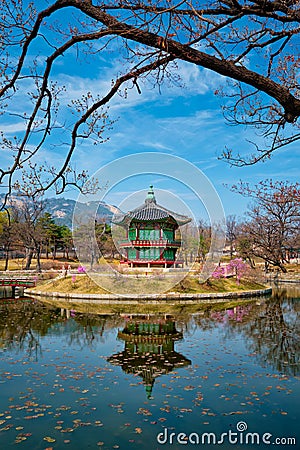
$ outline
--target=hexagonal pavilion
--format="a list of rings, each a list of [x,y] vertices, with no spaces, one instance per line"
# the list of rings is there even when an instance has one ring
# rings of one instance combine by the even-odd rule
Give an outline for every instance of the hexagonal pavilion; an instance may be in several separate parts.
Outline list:
[[[115,216],[113,223],[126,229],[127,239],[119,243],[123,255],[122,264],[127,264],[131,267],[169,267],[182,265],[183,261],[176,260],[176,253],[181,245],[181,241],[176,239],[175,235],[176,229],[192,220],[187,216],[178,214],[164,207],[157,204],[152,185],[151,185],[144,203],[135,209],[126,213]]]

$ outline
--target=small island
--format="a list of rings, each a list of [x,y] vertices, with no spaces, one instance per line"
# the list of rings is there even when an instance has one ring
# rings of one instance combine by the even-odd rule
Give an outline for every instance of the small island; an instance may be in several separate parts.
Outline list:
[[[244,301],[248,298],[272,294],[271,283],[281,281],[297,281],[299,249],[282,247],[282,256],[278,263],[262,253],[262,247],[250,242],[250,237],[242,233],[241,228],[232,217],[228,219],[224,253],[219,255],[213,262],[211,272],[203,279],[202,272],[210,253],[212,225],[194,224],[188,216],[173,211],[157,203],[153,185],[150,185],[144,203],[124,213],[118,209],[109,221],[96,219],[74,228],[72,233],[65,225],[58,226],[48,212],[40,217],[34,227],[29,224],[20,231],[35,233],[36,245],[26,251],[23,258],[12,258],[14,251],[12,245],[7,249],[2,283],[9,283],[8,276],[20,278],[20,286],[24,286],[24,278],[32,285],[26,288],[26,296],[37,296],[41,299],[57,303],[58,299],[64,299],[78,303],[105,304],[109,303],[142,304],[146,302],[159,304],[168,303],[190,304],[219,303],[226,301]],[[4,238],[11,235],[13,228],[7,230],[5,220],[2,225]],[[114,236],[113,224],[121,231]],[[24,206],[25,212],[34,206],[29,204]],[[36,271],[31,272],[31,267],[36,261]],[[19,229],[21,222],[16,222],[13,226]],[[13,293],[18,286],[14,279]],[[95,242],[91,239],[94,232]],[[82,236],[79,241],[77,235]]]

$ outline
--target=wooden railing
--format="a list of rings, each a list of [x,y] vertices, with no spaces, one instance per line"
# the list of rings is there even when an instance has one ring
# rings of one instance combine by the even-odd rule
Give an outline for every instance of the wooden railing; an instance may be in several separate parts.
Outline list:
[[[0,286],[23,287],[34,287],[36,284],[35,280],[24,279],[10,278],[3,278],[1,279],[0,280]]]
[[[162,247],[173,246],[180,247],[181,243],[181,241],[175,240],[162,239],[156,240],[142,240],[138,239],[132,240],[127,239],[129,240],[124,240],[120,241],[120,246],[125,246],[142,247],[146,246],[147,247]]]

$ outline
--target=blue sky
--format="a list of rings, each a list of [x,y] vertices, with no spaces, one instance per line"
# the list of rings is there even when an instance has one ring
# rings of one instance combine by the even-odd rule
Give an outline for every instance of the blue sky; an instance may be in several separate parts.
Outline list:
[[[242,218],[249,200],[231,192],[225,185],[229,186],[241,179],[253,183],[268,178],[287,180],[294,182],[299,180],[299,170],[298,143],[293,144],[276,152],[269,161],[242,168],[230,167],[228,163],[218,159],[225,147],[231,147],[237,152],[244,154],[250,153],[252,149],[246,139],[259,143],[261,138],[242,126],[234,127],[226,124],[220,108],[221,99],[213,94],[226,80],[212,72],[180,61],[175,73],[181,80],[177,85],[167,81],[158,89],[150,79],[139,83],[142,94],[140,95],[135,88],[128,90],[126,98],[122,95],[114,98],[110,104],[109,113],[110,119],[115,121],[112,128],[104,135],[110,139],[97,147],[86,141],[79,144],[71,162],[79,169],[87,169],[91,175],[104,165],[124,156],[144,152],[167,153],[187,160],[195,165],[208,177],[221,199],[226,215],[234,214]],[[75,58],[75,50],[71,50],[68,54],[60,58],[53,72],[53,76],[67,87],[61,99],[62,114],[58,119],[65,122],[66,129],[72,119],[67,107],[71,99],[80,97],[88,89],[94,94],[105,95],[111,85],[111,80],[123,70],[121,57],[116,53],[102,53],[80,60]],[[103,199],[107,202],[118,205],[134,192],[146,189],[152,183],[157,190],[168,191],[182,199],[198,218],[204,214],[203,209],[185,187],[171,179],[160,174],[150,174],[121,180]],[[45,147],[40,153],[38,159],[41,164],[45,161],[58,166],[62,163],[65,150],[64,146],[59,143],[59,136],[51,138],[55,148]],[[12,135],[17,134],[25,128],[19,118],[10,117],[2,120],[1,129]],[[34,53],[38,52],[40,65],[44,65],[47,56],[45,42],[40,40],[32,48],[26,65],[29,69]],[[78,191],[69,191],[62,196],[77,199]],[[20,94],[18,109],[24,109],[26,102]],[[9,160],[9,155],[3,153],[2,160],[5,165]]]
[[[253,130],[227,125],[220,109],[221,100],[213,94],[224,80],[207,70],[180,62],[178,72],[182,79],[182,86],[163,85],[160,92],[148,83],[140,84],[142,95],[138,94],[136,90],[129,90],[127,98],[117,97],[112,101],[109,112],[111,119],[117,119],[109,133],[109,141],[99,146],[97,150],[90,152],[91,147],[86,141],[77,151],[74,159],[80,168],[83,164],[91,174],[103,165],[123,156],[143,152],[162,152],[181,157],[195,164],[209,179],[220,196],[226,215],[233,214],[241,217],[247,208],[248,200],[232,192],[226,187],[236,183],[239,179],[254,183],[266,178],[299,180],[299,159],[296,152],[298,143],[277,151],[269,161],[248,167],[233,167],[219,158],[225,146],[231,147],[235,150],[245,154],[253,150],[246,140],[260,141],[260,137],[255,135]],[[156,189],[168,190],[186,201],[189,207],[199,215],[201,210],[193,200],[189,204],[188,193],[168,178],[160,176],[144,175],[124,180],[104,197],[106,201],[118,205],[134,192],[147,189],[149,184],[153,184]],[[88,78],[76,76],[76,86],[88,84],[90,88],[106,84],[111,75],[94,68]]]

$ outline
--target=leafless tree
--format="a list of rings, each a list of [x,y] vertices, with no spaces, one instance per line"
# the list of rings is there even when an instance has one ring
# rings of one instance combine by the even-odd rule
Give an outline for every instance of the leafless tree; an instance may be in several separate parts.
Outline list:
[[[72,155],[79,143],[86,139],[97,145],[107,139],[105,132],[111,125],[106,106],[116,94],[130,95],[130,88],[142,92],[142,80],[147,77],[159,86],[166,80],[178,81],[177,64],[180,60],[220,74],[220,88],[217,93],[228,96],[224,106],[224,114],[233,123],[253,126],[263,133],[266,141],[260,148],[254,142],[255,152],[247,159],[226,147],[223,156],[235,165],[251,164],[269,157],[273,151],[300,138],[298,119],[300,112],[299,85],[297,79],[299,64],[299,0],[176,0],[143,2],[135,0],[106,1],[94,0],[49,0],[43,10],[40,1],[2,0],[0,22],[0,92],[2,121],[18,120],[20,130],[14,135],[1,133],[1,146],[11,160],[0,171],[0,182],[6,186],[9,194],[20,178],[23,167],[30,167],[31,179],[38,179],[36,189],[42,192],[53,186],[60,193],[70,184],[85,188],[88,175],[85,171],[77,172],[71,164]],[[62,101],[68,94],[58,75],[64,56],[68,56],[68,64],[95,57],[108,59],[117,54],[122,68],[116,72],[106,92],[93,93],[88,91],[79,98],[70,98],[68,106]],[[44,166],[43,178],[36,157],[45,149],[51,151],[56,145],[64,156],[60,167]],[[23,109],[18,106],[21,96],[26,105]],[[223,86],[224,77],[229,80],[228,87]],[[68,109],[72,114],[72,120],[67,113]]]
[[[248,216],[249,220],[243,224],[243,231],[249,241],[248,251],[254,256],[262,258],[266,263],[279,267],[283,272],[287,272],[284,265],[287,261],[286,251],[292,242],[299,239],[300,197],[300,184],[280,181],[273,181],[269,179],[261,182],[252,188],[248,183],[241,182],[231,188],[232,190],[252,199],[252,204],[249,205]]]
[[[0,212],[0,244],[1,250],[5,256],[5,260],[4,269],[5,271],[8,270],[9,259],[9,255],[13,240],[13,232],[11,220],[11,215],[9,209],[5,209],[7,210]]]
[[[42,245],[46,237],[45,229],[44,229],[40,220],[44,212],[45,204],[42,199],[36,197],[32,199],[23,197],[20,199],[10,199],[12,210],[14,236],[17,236],[22,242],[25,248],[26,258],[25,270],[30,270],[31,264],[34,254],[36,254],[37,264],[36,268],[39,273],[41,270],[41,264],[40,259],[41,255]]]
[[[211,226],[202,219],[201,218],[198,222],[199,243],[198,250],[198,255],[199,261],[203,263],[208,252],[211,244]]]
[[[247,232],[247,230],[245,226],[245,223],[241,222],[238,225],[236,235],[236,247],[238,256],[249,263],[250,266],[253,270],[255,267],[255,261],[253,253],[253,246],[252,241],[250,237]]]
[[[226,219],[226,239],[229,245],[230,251],[230,259],[231,257],[232,259],[236,244],[237,232],[237,225],[238,227],[236,216],[234,215],[229,215]]]

